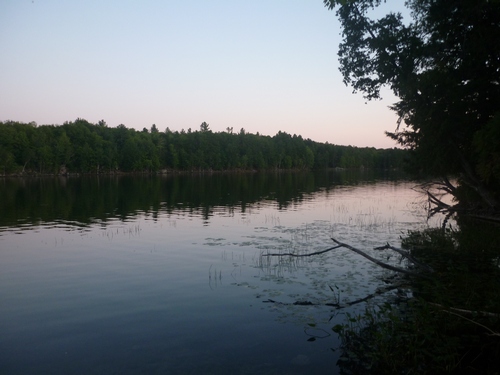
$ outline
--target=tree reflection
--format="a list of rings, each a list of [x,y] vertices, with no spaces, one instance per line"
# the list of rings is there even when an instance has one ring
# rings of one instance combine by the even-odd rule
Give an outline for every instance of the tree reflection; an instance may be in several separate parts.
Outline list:
[[[4,227],[28,225],[35,225],[48,222],[67,222],[79,225],[87,225],[97,222],[105,223],[111,219],[124,220],[145,213],[157,218],[159,214],[186,214],[200,217],[208,223],[215,212],[227,212],[230,216],[236,208],[244,212],[260,201],[275,203],[279,209],[287,209],[291,205],[301,204],[310,195],[321,190],[329,192],[340,186],[353,185],[384,180],[393,180],[403,177],[393,172],[359,171],[324,171],[312,172],[250,173],[190,174],[153,176],[149,175],[95,176],[44,178],[5,178],[0,183],[0,207],[2,214],[0,218],[0,226]]]

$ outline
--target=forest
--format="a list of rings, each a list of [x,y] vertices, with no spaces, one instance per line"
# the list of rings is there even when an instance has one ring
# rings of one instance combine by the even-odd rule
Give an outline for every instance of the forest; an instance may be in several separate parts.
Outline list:
[[[51,174],[141,172],[152,173],[172,171],[289,170],[331,168],[401,169],[409,151],[395,148],[391,149],[359,148],[317,142],[284,132],[278,132],[274,137],[248,133],[243,128],[238,132],[233,132],[233,127],[224,132],[213,132],[205,121],[195,130],[172,131],[168,128],[161,133],[154,123],[150,128],[139,131],[121,124],[116,127],[110,127],[102,120],[95,124],[79,118],[72,122],[66,122],[62,125],[40,125],[10,121],[0,122],[0,174]]]

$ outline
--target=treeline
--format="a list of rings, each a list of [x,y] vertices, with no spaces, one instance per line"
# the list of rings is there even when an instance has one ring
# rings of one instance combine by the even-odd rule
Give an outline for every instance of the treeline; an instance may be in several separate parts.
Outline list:
[[[157,172],[163,170],[193,171],[198,170],[256,170],[334,168],[373,168],[385,169],[402,168],[407,152],[399,149],[360,148],[322,143],[281,132],[272,137],[248,133],[243,129],[236,133],[229,127],[226,132],[212,132],[208,124],[204,121],[198,130],[171,131],[168,127],[163,133],[153,124],[149,130],[145,128],[140,132],[122,124],[115,128],[109,126],[102,120],[95,125],[81,118],[72,122],[66,122],[62,125],[45,125],[29,124],[10,121],[0,122],[0,174],[48,173],[90,173],[129,172]]]

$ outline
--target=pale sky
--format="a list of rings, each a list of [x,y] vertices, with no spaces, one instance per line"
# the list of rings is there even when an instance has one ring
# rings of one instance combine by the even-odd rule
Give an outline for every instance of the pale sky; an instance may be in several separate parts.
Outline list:
[[[231,126],[236,132],[243,128],[248,132],[274,136],[280,130],[319,142],[366,147],[389,148],[397,145],[383,134],[385,130],[392,131],[396,128],[396,115],[387,107],[397,100],[389,94],[381,101],[366,103],[361,94],[352,94],[352,89],[342,83],[337,54],[341,31],[335,13],[326,9],[321,0],[135,0],[0,0],[0,120],[35,121],[39,124],[61,124],[81,117],[93,123],[103,119],[113,128],[122,123],[129,128],[141,130],[155,124],[161,132],[168,127],[173,131],[191,128],[196,131],[205,120],[213,131],[222,131]]]

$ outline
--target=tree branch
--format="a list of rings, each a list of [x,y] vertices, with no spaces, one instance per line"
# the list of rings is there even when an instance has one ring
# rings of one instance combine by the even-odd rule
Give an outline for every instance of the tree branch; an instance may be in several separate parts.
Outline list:
[[[308,301],[296,301],[292,303],[286,303],[269,299],[261,302],[266,303],[272,303],[280,305],[310,306],[325,306],[334,307],[338,309],[343,309],[341,308],[349,307],[361,303],[371,299],[377,296],[393,290],[399,288],[402,284],[391,285],[383,288],[379,288],[373,293],[369,294],[364,297],[351,301],[343,303],[338,302],[336,303],[327,303],[323,304],[315,303]]]
[[[341,247],[342,246],[338,245],[321,251],[305,254],[284,253],[272,253],[262,254],[262,256],[283,256],[302,257],[307,257],[315,255],[319,255],[327,252]]]
[[[441,310],[443,311],[450,314],[454,315],[463,319],[469,321],[469,322],[481,327],[490,332],[489,335],[492,336],[496,336],[500,337],[500,333],[494,331],[488,327],[475,321],[468,318],[455,312],[446,310]]]
[[[330,238],[340,246],[348,249],[362,256],[383,268],[402,273],[412,276],[429,278],[424,274],[410,271],[406,269],[398,267],[393,266],[383,262],[352,246],[341,242],[333,238]]]
[[[306,257],[323,254],[330,251],[343,247],[348,249],[362,256],[381,267],[387,269],[408,275],[427,278],[428,276],[422,273],[419,273],[385,263],[350,245],[341,242],[333,238],[330,238],[338,245],[321,251],[305,254],[283,253],[273,253],[261,254],[262,257],[276,256],[283,257],[281,256],[300,257]],[[391,249],[399,253],[418,266],[429,272],[433,272],[432,268],[419,262],[407,252],[401,249],[395,248],[388,244],[384,245],[385,246],[375,248],[374,250]]]
[[[446,311],[447,309],[453,311],[457,313],[462,313],[462,314],[475,316],[492,317],[499,318],[500,314],[498,313],[494,313],[486,311],[474,310],[461,309],[452,307],[447,307],[443,305],[436,303],[429,302],[430,305],[441,308],[441,309]]]
[[[429,272],[433,272],[435,271],[431,267],[416,260],[408,251],[392,246],[388,243],[386,245],[378,247],[375,247],[374,250],[381,250],[390,249],[398,253],[409,260],[414,264],[417,266],[422,268]]]

